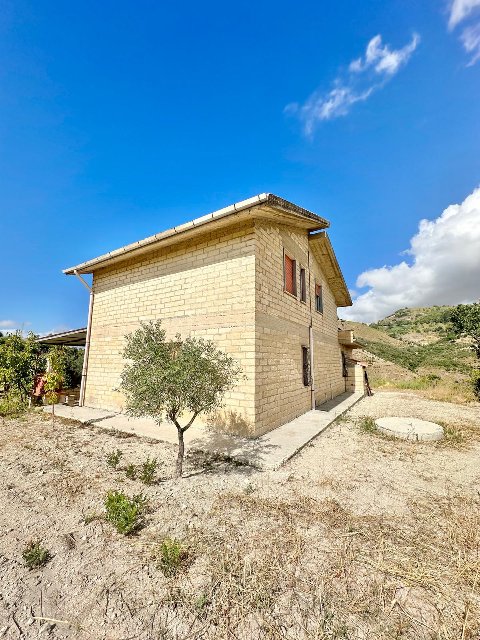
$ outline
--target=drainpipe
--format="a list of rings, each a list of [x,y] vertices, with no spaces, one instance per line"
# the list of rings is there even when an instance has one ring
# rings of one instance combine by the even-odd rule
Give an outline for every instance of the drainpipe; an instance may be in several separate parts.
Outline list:
[[[89,305],[87,325],[86,341],[82,371],[79,402],[79,406],[84,406],[86,383],[86,379],[88,367],[88,361],[90,344],[91,328],[91,322],[93,309],[94,295],[93,289],[75,269],[74,272],[75,275],[89,291]]]
[[[316,407],[315,402],[315,394],[314,371],[314,348],[313,331],[313,327],[310,323],[309,330],[309,338],[310,360],[310,364],[311,386],[311,407],[314,411]]]
[[[309,300],[310,314],[309,337],[310,366],[311,390],[311,409],[315,410],[316,406],[315,399],[315,387],[314,364],[314,347],[313,324],[312,301],[311,276],[310,261],[310,250],[308,245],[307,256],[308,267],[309,287]]]

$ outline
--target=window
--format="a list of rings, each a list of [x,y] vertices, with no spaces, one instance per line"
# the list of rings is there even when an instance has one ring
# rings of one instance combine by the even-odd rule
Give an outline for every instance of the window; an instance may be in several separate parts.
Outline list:
[[[297,295],[296,278],[296,261],[290,257],[286,254],[284,254],[284,290],[289,293],[295,296]]]
[[[301,302],[306,302],[306,273],[304,268],[300,268],[300,298]]]
[[[342,374],[344,378],[348,377],[347,359],[346,358],[345,352],[342,351],[341,353],[342,359]]]
[[[315,307],[317,312],[322,313],[323,313],[323,302],[322,289],[322,285],[316,283],[315,288]]]
[[[310,349],[306,346],[302,346],[302,360],[303,378],[303,382],[304,386],[310,386],[311,384],[310,356]]]

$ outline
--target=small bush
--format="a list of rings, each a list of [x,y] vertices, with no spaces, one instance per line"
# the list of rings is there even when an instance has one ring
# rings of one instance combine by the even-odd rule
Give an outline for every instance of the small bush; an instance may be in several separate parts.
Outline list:
[[[106,460],[108,465],[113,468],[116,469],[118,465],[123,454],[121,450],[117,449],[118,450],[113,451],[107,455]]]
[[[22,554],[23,559],[27,567],[30,569],[38,568],[44,566],[48,562],[51,557],[50,553],[47,549],[42,546],[40,541],[35,541],[31,540],[27,545]]]
[[[151,461],[148,457],[147,459],[142,465],[142,466],[139,478],[144,484],[149,485],[153,484],[155,480],[155,476],[158,465],[158,462],[156,458],[153,458]]]
[[[0,398],[0,417],[15,417],[21,415],[26,409],[26,403],[21,399],[20,395],[10,392]]]
[[[378,432],[375,421],[371,416],[361,416],[358,423],[359,428],[362,432],[369,433],[376,433]]]
[[[135,465],[133,464],[128,464],[125,470],[126,476],[128,478],[132,480],[135,480],[137,475],[137,469]]]
[[[107,494],[104,504],[106,511],[106,518],[116,529],[121,534],[128,535],[140,529],[144,524],[144,514],[146,506],[146,499],[142,494],[136,495],[130,498],[122,492],[112,491]]]
[[[166,577],[173,577],[186,565],[188,557],[188,552],[181,542],[175,539],[170,538],[166,538],[160,546],[156,554],[157,558],[157,566]]]

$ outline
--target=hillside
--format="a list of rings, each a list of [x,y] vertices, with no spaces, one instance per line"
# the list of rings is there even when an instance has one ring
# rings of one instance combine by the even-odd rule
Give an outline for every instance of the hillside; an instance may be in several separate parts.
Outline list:
[[[405,388],[424,388],[437,387],[442,384],[450,387],[455,397],[461,391],[460,396],[464,396],[464,390],[470,400],[467,382],[472,365],[475,360],[466,340],[453,338],[450,327],[450,318],[453,307],[444,306],[417,308],[404,308],[370,326],[359,322],[345,321],[345,328],[353,329],[359,342],[364,345],[364,349],[356,351],[356,357],[371,362],[370,377],[376,387],[389,386]]]

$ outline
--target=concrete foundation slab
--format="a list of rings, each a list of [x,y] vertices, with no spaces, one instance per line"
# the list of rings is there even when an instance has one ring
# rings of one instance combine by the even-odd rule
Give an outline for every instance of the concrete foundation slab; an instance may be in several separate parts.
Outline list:
[[[227,456],[237,461],[262,470],[277,469],[325,429],[340,415],[344,413],[363,397],[363,393],[344,393],[282,426],[256,439],[247,439],[217,432],[195,424],[185,432],[185,442],[188,450],[195,450]],[[177,444],[177,434],[175,426],[167,422],[158,425],[150,418],[131,418],[123,414],[85,407],[70,407],[63,405],[55,405],[56,416],[77,420],[83,423],[94,424],[106,429],[114,429],[173,444]],[[51,407],[45,407],[46,411],[51,412]]]
[[[90,408],[88,407],[70,406],[62,404],[55,404],[55,415],[59,417],[75,420],[84,424],[95,423],[115,415],[116,412],[99,409]],[[52,406],[46,406],[42,409],[48,413],[52,413]]]
[[[377,428],[384,434],[398,438],[417,441],[436,441],[442,439],[444,434],[442,427],[435,423],[414,418],[384,417],[376,420]]]

